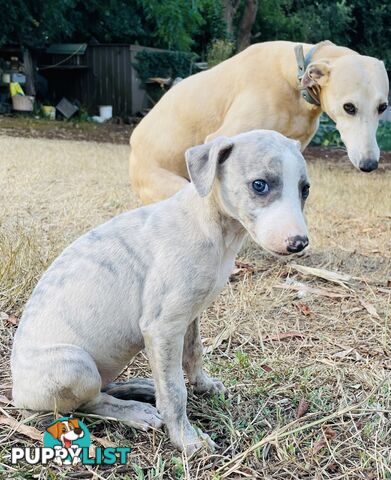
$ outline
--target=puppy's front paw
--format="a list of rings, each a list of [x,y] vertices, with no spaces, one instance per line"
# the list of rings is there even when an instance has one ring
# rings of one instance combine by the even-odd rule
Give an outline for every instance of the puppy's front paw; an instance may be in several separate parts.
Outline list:
[[[204,448],[214,451],[218,447],[215,443],[210,437],[209,435],[203,432],[199,429],[194,428],[190,426],[181,436],[176,436],[176,440],[172,438],[172,441],[177,448],[184,453],[189,458],[195,454],[198,451]]]
[[[223,383],[217,379],[210,377],[204,373],[203,375],[197,378],[196,382],[193,387],[195,393],[201,394],[205,393],[211,395],[211,394],[224,393],[227,391]]]

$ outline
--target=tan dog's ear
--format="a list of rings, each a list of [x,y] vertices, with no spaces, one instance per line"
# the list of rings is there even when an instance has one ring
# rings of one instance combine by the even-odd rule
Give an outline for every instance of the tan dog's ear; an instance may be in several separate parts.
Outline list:
[[[330,66],[327,62],[323,61],[318,62],[310,63],[307,68],[301,80],[301,85],[305,88],[313,87],[317,85],[321,87],[327,84],[329,78],[330,70]]]
[[[62,422],[59,421],[54,424],[49,426],[47,429],[47,430],[54,438],[59,439],[60,439],[62,428]]]
[[[227,159],[231,152],[233,147],[232,141],[227,137],[221,136],[208,143],[190,148],[185,153],[187,167],[190,178],[195,187],[198,194],[202,197],[204,197],[208,195],[212,189],[214,181],[216,176],[218,165],[223,163]]]

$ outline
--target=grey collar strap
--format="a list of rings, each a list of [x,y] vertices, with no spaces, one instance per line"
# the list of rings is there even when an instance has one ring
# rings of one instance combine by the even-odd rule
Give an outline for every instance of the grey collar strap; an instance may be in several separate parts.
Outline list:
[[[317,44],[312,47],[308,52],[304,58],[303,45],[301,44],[296,45],[294,49],[296,58],[297,66],[297,77],[300,83],[303,77],[308,66],[311,62],[313,55],[317,49],[325,44],[330,44],[331,42],[325,41]],[[301,95],[304,100],[313,105],[320,106],[319,93],[319,88],[311,87],[301,88]]]

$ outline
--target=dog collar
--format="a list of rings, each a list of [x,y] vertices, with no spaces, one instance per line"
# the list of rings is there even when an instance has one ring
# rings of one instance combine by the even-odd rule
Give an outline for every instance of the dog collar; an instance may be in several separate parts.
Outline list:
[[[303,49],[303,45],[301,44],[296,45],[294,49],[296,58],[297,66],[297,77],[300,83],[307,68],[312,59],[313,55],[318,48],[326,43],[330,43],[327,41],[325,42],[321,42],[313,46],[309,51],[306,56],[304,56]],[[317,85],[316,87],[311,87],[301,88],[300,92],[303,99],[307,102],[313,105],[320,106],[319,93],[320,95],[320,89]]]

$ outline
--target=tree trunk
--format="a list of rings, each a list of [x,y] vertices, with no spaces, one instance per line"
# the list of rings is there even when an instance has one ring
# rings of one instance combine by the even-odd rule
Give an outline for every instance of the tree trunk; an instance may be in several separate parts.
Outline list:
[[[35,84],[35,74],[33,62],[31,55],[30,50],[24,47],[23,52],[23,56],[24,72],[26,76],[26,94],[35,97],[36,93]]]
[[[240,4],[240,0],[223,0],[223,17],[226,24],[228,36],[229,35],[232,39],[234,35],[234,30],[233,21],[238,8]]]
[[[245,7],[240,23],[239,28],[237,42],[237,50],[241,51],[250,45],[251,41],[251,31],[256,18],[257,11],[258,7],[258,0],[246,0]]]

